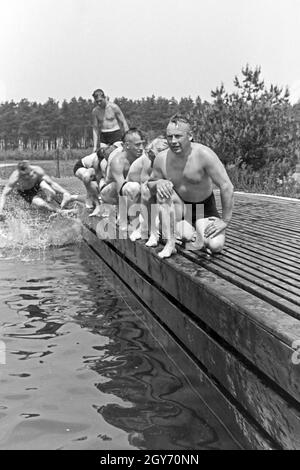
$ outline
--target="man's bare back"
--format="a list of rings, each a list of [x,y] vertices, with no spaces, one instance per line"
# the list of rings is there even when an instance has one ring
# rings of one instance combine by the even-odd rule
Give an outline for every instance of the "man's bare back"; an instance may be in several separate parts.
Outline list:
[[[114,175],[114,171],[115,169],[120,170],[123,174],[124,179],[126,179],[129,169],[131,164],[127,157],[127,155],[126,151],[120,149],[116,149],[109,157],[108,162],[106,174],[105,183],[108,184],[115,181]]]

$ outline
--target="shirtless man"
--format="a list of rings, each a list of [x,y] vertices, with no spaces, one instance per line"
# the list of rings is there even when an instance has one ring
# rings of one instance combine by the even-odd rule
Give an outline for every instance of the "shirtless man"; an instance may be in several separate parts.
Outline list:
[[[104,186],[102,188],[100,194],[102,201],[107,204],[116,205],[119,203],[119,195],[127,199],[129,205],[139,201],[140,197],[140,183],[136,181],[128,181],[127,176],[131,166],[135,160],[142,156],[144,149],[144,138],[141,132],[135,128],[131,128],[125,134],[124,139],[123,148],[118,148],[109,155]],[[123,225],[121,228],[125,228]]]
[[[152,174],[148,183],[149,190],[157,194],[158,202],[162,202],[163,233],[166,234],[167,242],[164,248],[158,255],[162,258],[168,257],[175,252],[175,230],[181,234],[181,238],[190,241],[197,235],[199,249],[204,246],[212,253],[220,252],[223,248],[225,240],[225,230],[231,219],[233,204],[233,186],[222,163],[214,152],[209,148],[199,143],[192,142],[192,135],[189,122],[183,117],[179,115],[173,115],[167,127],[167,137],[169,148],[158,155],[154,162]],[[220,189],[222,208],[222,218],[217,212],[213,191],[213,183]],[[182,220],[186,213],[188,208],[191,213],[191,224]],[[152,240],[152,246],[157,245],[158,240]],[[170,222],[173,218],[173,226]]]
[[[155,203],[156,203],[155,197],[152,196],[147,185],[147,182],[151,174],[154,160],[158,154],[160,152],[168,148],[168,143],[164,136],[158,136],[147,145],[145,151],[141,156],[134,161],[130,167],[127,177],[127,182],[136,182],[140,183],[141,193],[140,200],[142,208],[142,218],[143,220],[139,227],[132,233],[130,237],[132,241],[142,238],[148,238],[148,234],[149,228],[154,226],[151,223],[151,219],[155,221],[157,214],[153,212],[156,207]]]
[[[89,216],[94,216],[99,215],[100,211],[99,190],[99,183],[104,175],[106,166],[106,162],[102,147],[100,149],[78,160],[75,164],[73,170],[74,175],[80,179],[84,183],[87,193],[87,198],[85,203],[87,209],[95,209]]]
[[[7,195],[11,193],[13,189],[16,189],[17,193],[28,203],[38,208],[46,209],[51,212],[58,213],[68,213],[68,211],[63,211],[64,208],[70,201],[77,200],[77,196],[71,194],[51,179],[39,165],[31,165],[28,161],[24,160],[18,163],[17,168],[10,176],[8,181],[3,190],[0,200],[0,221],[5,218],[3,211]],[[51,204],[52,199],[59,193],[63,195],[62,201],[60,205],[61,209],[59,209]],[[46,200],[41,197],[41,193],[44,193]]]
[[[100,203],[100,191],[104,183],[106,172],[108,156],[116,149],[122,147],[122,143],[118,142],[108,147],[106,144],[102,144],[100,149],[78,160],[75,164],[73,170],[74,175],[80,179],[85,185],[87,192],[87,199],[84,201],[87,209],[95,209],[88,217],[98,216],[102,214]]]
[[[117,104],[109,102],[106,98],[102,89],[98,89],[94,91],[93,95],[96,105],[92,112],[93,134],[93,151],[95,152],[98,148],[100,142],[109,145],[111,145],[118,141],[122,141],[124,134],[129,128],[125,118],[121,110]],[[100,130],[100,137],[99,134],[99,128]]]

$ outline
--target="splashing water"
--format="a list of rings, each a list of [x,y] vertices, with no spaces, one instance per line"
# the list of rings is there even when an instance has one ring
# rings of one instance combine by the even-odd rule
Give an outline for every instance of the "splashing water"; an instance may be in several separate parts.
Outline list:
[[[49,213],[43,212],[26,207],[18,206],[8,213],[5,222],[0,222],[0,258],[19,258],[26,259],[31,251],[38,251],[42,255],[47,248],[55,246],[57,247],[80,242],[82,238],[81,235],[81,224],[80,219],[75,216],[69,217],[58,215],[51,217]]]

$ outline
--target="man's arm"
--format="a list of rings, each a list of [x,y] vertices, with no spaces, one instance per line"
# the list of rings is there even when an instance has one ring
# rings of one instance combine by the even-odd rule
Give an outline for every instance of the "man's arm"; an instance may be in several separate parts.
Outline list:
[[[166,179],[163,170],[164,166],[164,162],[167,157],[167,152],[161,152],[154,160],[152,172],[148,181],[148,187],[152,195],[156,194],[162,198],[168,198],[172,196],[173,190],[173,186],[172,182]]]
[[[58,182],[53,181],[51,177],[45,173],[44,174],[42,180],[43,181],[44,181],[56,192],[63,194],[69,194],[69,192],[57,183]]]
[[[232,216],[233,206],[233,198],[234,188],[222,163],[214,152],[210,149],[206,149],[205,154],[206,162],[205,169],[207,173],[215,184],[220,190],[221,201],[222,205],[222,218],[221,223],[214,224],[215,226],[214,228],[210,227],[211,223],[207,227],[205,235],[213,237],[219,234],[226,228],[230,221]]]
[[[123,172],[124,168],[124,157],[120,155],[116,155],[113,159],[111,163],[111,169],[110,167],[112,177],[117,186],[117,191],[119,195],[119,193],[123,184],[125,183],[125,180]]]
[[[93,137],[93,152],[95,152],[97,150],[99,137],[99,120],[98,118],[96,109],[94,108],[92,111],[92,119]]]
[[[34,170],[36,174],[37,174],[41,177],[41,181],[45,181],[54,191],[63,194],[68,193],[68,191],[61,186],[56,182],[47,174],[46,173],[42,167],[34,165],[32,165],[32,167]]]
[[[142,184],[148,181],[152,171],[150,158],[146,155],[144,155],[143,158],[143,162],[142,169],[140,177],[140,183]]]
[[[129,127],[123,113],[122,112],[118,105],[114,103],[114,109],[116,118],[119,124],[120,128],[123,132],[123,134],[129,130]]]
[[[11,175],[8,182],[5,186],[2,192],[0,200],[0,216],[4,217],[3,216],[3,211],[6,200],[7,195],[12,191],[16,184],[18,180],[18,172],[16,171],[14,171]]]

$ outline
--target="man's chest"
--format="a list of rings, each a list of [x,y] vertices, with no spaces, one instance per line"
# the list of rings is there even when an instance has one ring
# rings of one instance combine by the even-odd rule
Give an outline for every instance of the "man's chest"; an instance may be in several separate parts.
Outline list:
[[[105,109],[101,109],[100,107],[96,109],[96,115],[99,122],[115,120],[115,113],[112,107],[110,106],[106,106]]]
[[[198,162],[188,161],[184,163],[174,161],[167,164],[167,178],[171,180],[175,186],[179,186],[183,183],[188,183],[193,184],[200,183],[205,177],[205,170]]]

